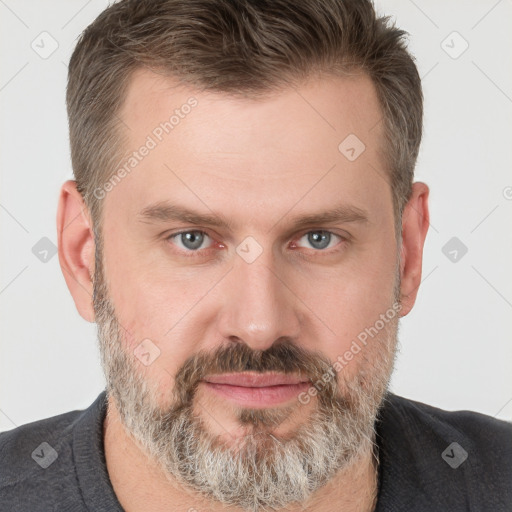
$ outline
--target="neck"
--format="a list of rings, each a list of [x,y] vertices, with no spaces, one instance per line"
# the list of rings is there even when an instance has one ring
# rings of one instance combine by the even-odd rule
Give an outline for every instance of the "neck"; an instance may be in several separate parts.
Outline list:
[[[182,486],[172,477],[168,475],[146,454],[126,431],[113,405],[110,401],[103,427],[105,454],[108,473],[115,493],[125,512],[142,512],[148,510],[155,512],[168,512],[171,503],[173,510],[184,510],[198,512],[244,512],[242,509],[211,501],[189,489]],[[378,483],[378,464],[373,452],[373,444],[369,443],[367,447],[351,465],[338,473],[328,484],[317,491],[306,503],[289,505],[285,512],[374,512],[377,499]]]

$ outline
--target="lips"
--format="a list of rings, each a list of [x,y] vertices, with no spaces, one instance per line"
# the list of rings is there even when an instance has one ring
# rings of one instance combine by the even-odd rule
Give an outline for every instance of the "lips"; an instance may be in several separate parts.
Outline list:
[[[254,373],[245,372],[241,373],[221,374],[206,377],[204,381],[214,384],[221,384],[241,387],[258,388],[277,386],[295,385],[309,382],[309,379],[295,375],[289,374],[263,373]]]
[[[207,376],[203,381],[206,388],[217,395],[243,407],[262,408],[277,406],[295,399],[310,386],[310,380],[296,375],[273,373],[256,373],[244,372],[240,373],[223,374]]]

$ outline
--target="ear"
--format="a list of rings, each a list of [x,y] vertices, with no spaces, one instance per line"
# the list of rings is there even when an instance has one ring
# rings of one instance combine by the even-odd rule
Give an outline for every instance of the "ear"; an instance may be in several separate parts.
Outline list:
[[[402,239],[400,273],[401,273],[401,300],[402,308],[399,316],[406,316],[413,308],[421,281],[423,248],[429,225],[429,220],[428,201],[429,189],[427,185],[421,182],[417,182],[413,184],[411,196],[404,209],[402,217]]]
[[[93,292],[92,278],[94,274],[94,268],[95,246],[92,225],[87,208],[81,195],[77,190],[75,181],[69,180],[62,185],[60,193],[57,216],[58,249],[59,261],[67,286],[70,291],[79,314],[87,321],[94,322],[94,311],[92,298]]]

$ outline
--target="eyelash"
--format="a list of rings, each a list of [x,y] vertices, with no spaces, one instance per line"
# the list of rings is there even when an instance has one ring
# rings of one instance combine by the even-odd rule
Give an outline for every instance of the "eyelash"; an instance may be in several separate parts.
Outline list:
[[[321,250],[309,249],[315,253],[333,254],[343,249],[338,246],[344,246],[349,240],[349,238],[324,229],[311,229],[304,232],[295,239],[299,240],[309,233],[321,232],[329,234],[339,238],[340,242],[336,244],[334,248]],[[181,235],[187,233],[199,233],[205,235],[211,239],[214,240],[206,231],[200,230],[183,230],[178,232],[172,233],[166,236],[166,241],[171,241]],[[211,249],[214,247],[209,247],[205,249],[191,250],[179,250],[179,253],[185,257],[196,257],[202,253]]]
[[[166,236],[166,240],[169,241],[183,234],[188,233],[200,233],[207,236],[213,240],[213,238],[207,232],[200,230],[192,230],[188,229],[190,230],[185,230],[170,234]],[[190,250],[178,250],[179,254],[185,257],[196,257],[202,253],[206,251],[210,251],[213,247],[209,247],[206,249],[202,249],[194,251]]]

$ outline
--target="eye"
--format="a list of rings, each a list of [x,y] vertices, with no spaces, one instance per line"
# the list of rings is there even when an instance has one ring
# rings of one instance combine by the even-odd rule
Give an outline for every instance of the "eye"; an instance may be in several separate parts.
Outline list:
[[[339,235],[337,235],[329,231],[321,230],[317,230],[313,231],[310,231],[302,236],[297,243],[300,243],[304,239],[314,250],[323,250],[328,249],[337,245],[337,242],[345,240]]]
[[[177,233],[171,234],[166,238],[186,252],[198,252],[199,249],[205,249],[209,247],[202,247],[206,240],[212,240],[205,232],[196,230],[191,231],[184,231]]]

